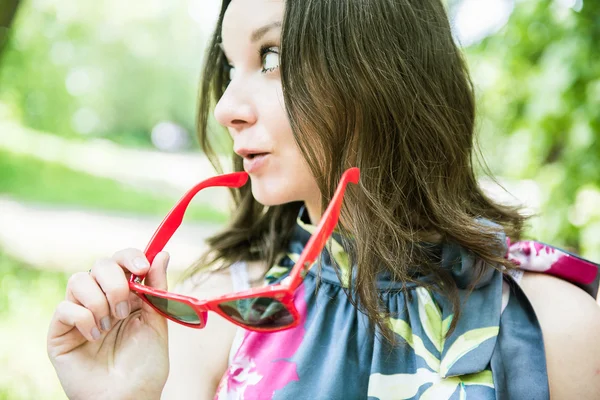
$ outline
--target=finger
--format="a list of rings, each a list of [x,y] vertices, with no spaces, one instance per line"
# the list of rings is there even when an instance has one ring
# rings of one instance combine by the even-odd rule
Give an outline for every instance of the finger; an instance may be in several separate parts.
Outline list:
[[[145,284],[158,289],[167,290],[167,273],[166,273],[170,257],[169,253],[163,251],[158,253],[153,262],[151,267],[148,272],[145,279]]]
[[[106,296],[112,315],[118,319],[125,319],[129,314],[131,310],[129,300],[129,285],[123,268],[112,259],[104,259],[97,260],[90,273]]]
[[[166,271],[169,260],[169,254],[166,252],[159,252],[156,256],[146,276],[145,281],[147,285],[158,289],[167,290],[167,280]],[[156,331],[161,333],[166,338],[168,334],[167,331],[167,325],[166,318],[156,312],[147,304],[142,304],[142,314],[147,322],[153,326]]]
[[[57,307],[51,322],[48,334],[50,338],[60,337],[75,328],[89,341],[95,341],[101,338],[101,334],[98,328],[94,317],[91,311],[80,305],[67,301],[62,301]]]
[[[120,265],[125,268],[129,271],[137,275],[145,275],[150,267],[150,264],[144,254],[141,250],[132,248],[128,248],[117,252],[113,255],[112,259]]]
[[[103,331],[107,331],[111,329],[110,308],[105,293],[101,290],[96,281],[89,273],[82,272],[73,275],[69,280],[67,287],[67,299],[73,303],[82,305],[91,311],[94,316],[96,323]]]

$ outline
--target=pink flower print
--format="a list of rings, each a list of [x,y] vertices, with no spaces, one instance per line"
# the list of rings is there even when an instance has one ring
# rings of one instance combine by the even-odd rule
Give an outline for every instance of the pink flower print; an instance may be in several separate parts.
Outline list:
[[[271,399],[276,391],[281,389],[291,382],[299,380],[296,365],[291,359],[300,346],[305,335],[306,303],[304,296],[305,292],[304,284],[296,290],[295,305],[301,317],[300,323],[296,327],[282,331],[269,333],[262,333],[251,331],[246,331],[242,342],[230,366],[222,379],[217,399]]]
[[[521,269],[539,272],[546,272],[561,258],[562,254],[553,248],[534,241],[524,241],[522,242],[518,242],[510,246],[508,257],[511,261],[515,262],[519,265]]]
[[[549,245],[534,241],[523,241],[510,245],[507,258],[517,264],[521,270],[525,270],[539,272],[543,272],[547,274],[556,276],[569,281],[582,284],[591,284],[596,279],[599,272],[598,266],[591,262],[576,256],[571,255]]]
[[[256,372],[256,365],[250,358],[236,358],[229,367],[228,371],[221,383],[216,398],[220,400],[226,400],[243,399],[245,390],[248,385],[254,385],[262,379],[262,376]]]

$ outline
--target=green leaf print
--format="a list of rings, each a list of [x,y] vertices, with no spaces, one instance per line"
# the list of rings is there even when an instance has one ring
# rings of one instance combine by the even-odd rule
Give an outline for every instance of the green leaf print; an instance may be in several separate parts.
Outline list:
[[[427,383],[438,382],[440,379],[437,373],[430,371],[425,368],[419,368],[415,374],[403,374],[385,375],[378,373],[370,375],[368,394],[369,397],[375,397],[381,400],[399,400],[412,398],[416,395],[420,387]]]
[[[449,399],[453,395],[457,388],[461,383],[460,378],[456,377],[446,378],[435,383],[424,392],[419,398],[419,400],[434,400]]]
[[[328,250],[331,256],[340,269],[341,277],[341,283],[343,287],[348,288],[350,284],[351,277],[350,272],[350,265],[349,256],[340,243],[332,237],[327,242],[329,246]],[[298,224],[305,230],[312,234],[314,234],[316,227],[312,225],[306,224],[298,220]]]
[[[275,280],[280,278],[284,275],[290,271],[290,269],[286,267],[276,264],[269,269],[265,275],[266,280]],[[291,253],[287,253],[287,257],[295,263],[296,263],[299,258],[299,254]]]
[[[466,354],[475,349],[482,343],[498,334],[499,327],[493,327],[474,329],[459,336],[449,349],[445,357],[441,360],[426,349],[421,338],[413,333],[411,326],[405,320],[389,318],[390,327],[397,334],[402,337],[425,362],[432,371],[420,367],[414,374],[405,373],[386,375],[378,373],[370,375],[368,395],[383,400],[399,400],[414,397],[422,386],[431,383],[432,385],[426,389],[420,397],[420,400],[441,400],[451,398],[458,389],[461,399],[466,400],[466,386],[473,385],[479,385],[494,388],[492,371],[486,370],[472,374],[448,377],[446,375],[451,366]],[[421,323],[437,324],[439,330],[432,326],[424,330],[430,338],[446,334],[452,320],[452,315],[441,321],[441,314],[430,308],[427,312],[427,306],[439,309],[427,291],[418,291],[419,311]],[[428,318],[421,318],[422,313]]]
[[[300,254],[292,253],[288,253],[287,256],[295,263],[299,260],[300,256]]]
[[[441,311],[433,299],[429,291],[421,286],[415,289],[417,295],[419,314],[419,318],[425,332],[433,344],[440,353],[442,351],[444,342],[443,331],[442,316]]]
[[[454,314],[450,314],[442,323],[442,337],[444,338],[444,342],[448,332],[454,316]]]
[[[392,331],[401,336],[414,350],[416,354],[424,359],[427,364],[432,370],[437,371],[439,370],[440,360],[427,350],[421,338],[413,333],[411,328],[406,321],[399,319],[389,318]]]
[[[459,400],[466,400],[466,393],[464,384],[461,384],[460,387],[460,395]]]
[[[478,373],[463,375],[460,377],[464,385],[480,385],[489,387],[494,388],[492,371],[488,370],[485,370]]]
[[[273,280],[277,279],[286,274],[289,270],[288,268],[277,265],[276,265],[269,269],[265,276],[266,279],[273,279]]]
[[[458,360],[469,352],[475,349],[485,341],[496,336],[499,331],[499,326],[494,327],[480,328],[469,331],[458,337],[451,346],[441,362],[440,369],[440,375],[445,378],[449,370]]]

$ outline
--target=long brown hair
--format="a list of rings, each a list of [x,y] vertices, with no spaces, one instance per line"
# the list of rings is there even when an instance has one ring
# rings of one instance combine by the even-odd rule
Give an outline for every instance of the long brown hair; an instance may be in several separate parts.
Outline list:
[[[452,331],[460,313],[458,290],[450,275],[433,262],[422,243],[434,241],[457,243],[481,258],[479,274],[491,266],[513,268],[503,257],[497,229],[480,221],[486,219],[495,222],[513,239],[520,237],[524,220],[518,209],[501,205],[488,198],[479,187],[474,170],[476,147],[474,143],[475,106],[473,88],[463,57],[453,39],[446,12],[441,0],[330,0],[285,1],[280,66],[285,104],[295,140],[318,182],[324,208],[329,201],[342,171],[352,165],[361,168],[361,179],[358,188],[351,190],[344,202],[340,231],[347,237],[356,277],[349,291],[355,304],[390,341],[394,339],[385,321],[388,311],[383,308],[375,284],[378,274],[385,271],[401,282],[417,282],[417,275],[432,275],[436,280],[429,287],[442,293],[452,302],[455,314]],[[236,260],[264,260],[271,266],[288,244],[301,203],[265,207],[255,201],[248,186],[232,192],[235,207],[230,224],[221,232],[208,240],[210,250],[190,274],[216,261],[225,266]],[[208,48],[199,99],[198,132],[200,144],[218,171],[222,171],[212,147],[213,135],[209,134],[209,115],[226,88],[225,59],[219,45],[223,16],[230,0],[224,0],[214,35]],[[234,171],[242,170],[242,160],[233,154]]]

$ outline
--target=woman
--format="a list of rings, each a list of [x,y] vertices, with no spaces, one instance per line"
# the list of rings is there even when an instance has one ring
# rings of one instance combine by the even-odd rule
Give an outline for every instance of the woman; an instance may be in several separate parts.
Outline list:
[[[237,208],[227,229],[209,241],[210,251],[177,290],[202,299],[285,280],[331,197],[343,171],[355,165],[361,169],[360,184],[346,194],[337,233],[317,265],[309,271],[294,297],[302,322],[292,329],[271,333],[238,330],[232,324],[215,317],[201,331],[170,323],[130,293],[127,281],[128,274],[146,275],[146,285],[166,290],[167,253],[159,253],[150,266],[141,250],[126,249],[96,263],[88,273],[75,274],[68,284],[66,300],[58,306],[48,333],[48,352],[69,398],[258,398],[379,399],[424,398],[593,399],[600,391],[600,351],[595,338],[600,329],[600,311],[590,295],[564,280],[540,273],[511,274],[516,264],[506,259],[506,236],[518,240],[524,221],[516,209],[505,207],[486,197],[477,185],[472,166],[474,110],[473,91],[464,62],[453,40],[441,0],[388,1],[384,0],[287,2],[268,0],[225,0],[205,65],[199,114],[200,142],[210,156],[209,112],[227,129],[233,141],[235,170],[248,172],[252,184],[233,191]]]

